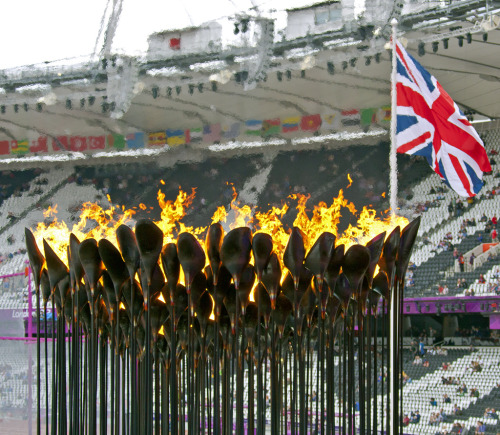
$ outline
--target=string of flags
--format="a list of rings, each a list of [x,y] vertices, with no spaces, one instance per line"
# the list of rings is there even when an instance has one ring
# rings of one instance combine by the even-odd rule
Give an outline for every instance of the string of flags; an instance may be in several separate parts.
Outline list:
[[[338,111],[325,114],[318,114],[261,120],[251,119],[244,122],[238,122],[225,124],[217,123],[189,129],[168,129],[149,133],[141,132],[136,132],[124,135],[118,134],[113,134],[93,136],[61,136],[53,137],[41,136],[33,140],[26,139],[12,140],[0,140],[0,155],[12,155],[21,156],[32,154],[59,152],[93,152],[101,150],[134,150],[144,148],[174,147],[183,145],[201,143],[214,143],[231,140],[256,137],[265,138],[303,132],[309,133],[337,131],[350,127],[368,127],[373,124],[383,125],[387,126],[390,122],[391,113],[390,106],[385,106],[380,108]]]

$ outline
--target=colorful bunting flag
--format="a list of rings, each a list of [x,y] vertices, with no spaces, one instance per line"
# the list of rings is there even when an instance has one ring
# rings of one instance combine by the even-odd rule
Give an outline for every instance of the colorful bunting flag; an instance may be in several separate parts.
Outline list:
[[[391,107],[389,106],[385,106],[377,110],[377,122],[380,123],[389,123],[391,119]]]
[[[88,139],[88,148],[91,150],[105,149],[105,143],[106,145],[105,136],[103,135],[101,136],[90,136]]]
[[[159,132],[150,133],[148,136],[148,146],[164,146],[167,142],[167,140],[166,131],[157,131]]]
[[[203,141],[209,143],[219,142],[221,138],[221,128],[220,124],[210,124],[212,125],[207,125],[203,127]]]
[[[63,151],[67,151],[70,149],[69,144],[69,140],[68,136],[58,136],[52,139],[52,147],[53,151],[58,151],[62,150]]]
[[[6,140],[2,140],[4,141],[0,141],[0,155],[6,155],[10,154],[10,141]]]
[[[263,121],[262,128],[262,135],[264,136],[268,136],[272,135],[279,134],[281,129],[281,122],[280,118],[274,118],[276,119],[265,120]]]
[[[107,136],[107,141],[108,147],[112,147],[116,149],[123,150],[125,147],[125,138],[123,135],[117,134],[110,134],[108,135]]]
[[[232,124],[222,126],[222,137],[225,139],[233,139],[237,138],[240,134],[241,123],[237,122]]]
[[[360,114],[359,110],[346,110],[341,112],[342,118],[342,125],[345,126],[355,126],[360,124]]]
[[[295,116],[297,117],[290,117],[283,119],[282,124],[282,131],[283,133],[287,133],[294,132],[299,130],[300,118],[301,120],[300,116]]]
[[[260,136],[262,132],[262,121],[258,120],[249,120],[245,122],[245,134],[250,135],[256,136]]]
[[[186,133],[184,130],[180,130],[168,129],[166,131],[167,140],[167,144],[170,146],[176,146],[186,144]]]
[[[81,136],[71,136],[69,139],[70,149],[71,151],[76,152],[81,152],[87,150],[88,147],[87,142],[87,137]]]
[[[26,138],[18,141],[11,141],[11,153],[17,155],[23,155],[29,152],[29,142]]]
[[[142,132],[135,132],[137,133],[132,133],[127,135],[126,137],[127,147],[130,149],[137,149],[144,148],[144,133]]]
[[[302,131],[309,131],[313,132],[317,131],[320,127],[322,122],[321,117],[318,113],[314,115],[307,115],[302,117],[300,126]]]
[[[322,130],[339,130],[340,126],[340,113],[338,112],[331,112],[333,113],[325,114],[321,115],[322,122],[321,127]]]
[[[368,126],[376,122],[377,116],[377,109],[373,108],[368,108],[370,109],[362,109],[360,112],[360,117],[361,125],[364,126]]]
[[[39,136],[37,140],[33,140],[31,145],[30,148],[30,152],[35,153],[47,153],[48,151],[48,138],[45,136]]]
[[[188,130],[190,139],[190,143],[198,143],[202,141],[203,139],[203,128],[201,127],[197,127],[199,128],[196,128]]]

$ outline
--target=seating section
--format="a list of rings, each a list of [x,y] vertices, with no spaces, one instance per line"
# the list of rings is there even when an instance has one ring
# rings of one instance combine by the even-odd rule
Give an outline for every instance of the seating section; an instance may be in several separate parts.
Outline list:
[[[435,434],[446,430],[450,432],[454,423],[460,423],[467,431],[475,427],[478,420],[490,426],[497,425],[498,419],[483,416],[485,410],[482,406],[487,402],[482,398],[489,397],[494,399],[484,407],[499,409],[500,404],[497,393],[500,377],[500,348],[481,348],[474,352],[470,352],[454,361],[446,370],[440,369],[431,372],[419,379],[406,384],[403,390],[403,408],[406,413],[419,411],[421,419],[419,424],[411,424],[405,429],[405,433],[418,434]],[[431,425],[429,421],[432,414],[442,409],[445,416],[444,422]],[[456,383],[450,384],[443,383],[443,378],[455,378]],[[478,363],[481,367],[480,371],[472,370],[473,362]],[[450,403],[444,403],[443,397],[445,393],[451,399]],[[462,393],[458,390],[464,384],[467,392]],[[432,406],[430,398],[436,399],[438,405]],[[455,406],[461,407],[459,413],[454,412]],[[474,387],[477,391],[477,397],[471,392]]]

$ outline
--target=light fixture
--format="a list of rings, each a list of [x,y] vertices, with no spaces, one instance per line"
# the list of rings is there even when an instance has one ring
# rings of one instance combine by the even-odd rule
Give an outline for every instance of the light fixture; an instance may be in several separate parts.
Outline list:
[[[167,95],[167,97],[171,97],[172,93],[172,89],[171,87],[167,87],[166,93]]]
[[[367,56],[365,59],[365,65],[368,66],[371,64],[371,56]]]
[[[36,104],[36,110],[39,112],[41,112],[43,108],[42,102],[41,104],[40,102]]]
[[[242,19],[240,23],[241,25],[241,29],[242,33],[246,33],[248,30],[249,19],[245,18],[247,19]]]
[[[70,109],[72,109],[72,101],[70,99],[66,99],[65,105],[66,109],[72,110]]]
[[[6,106],[5,105],[1,105],[0,108],[0,112],[3,114],[5,114],[6,110]]]
[[[182,89],[181,86],[176,86],[176,94],[179,95],[180,95]]]
[[[192,84],[189,84],[188,87],[190,96],[191,95],[194,93],[194,88],[196,87]]]
[[[342,64],[342,68],[344,72],[348,67],[348,63],[347,61],[343,61]]]
[[[80,108],[83,109],[85,105],[85,98],[81,98],[80,101]]]
[[[23,106],[24,110],[27,112],[29,110],[29,106],[28,103],[24,103]]]
[[[282,79],[282,75],[283,75],[281,71],[278,71],[277,73],[277,77],[278,81],[280,81],[281,83]]]
[[[488,40],[488,35],[487,33],[483,33],[482,38],[483,42],[487,42]]]
[[[472,37],[471,33],[467,33],[466,36],[467,43],[470,44],[472,43]]]
[[[217,90],[217,83],[216,81],[212,81],[211,83],[211,87],[212,91],[216,92]]]
[[[234,23],[234,28],[233,33],[236,35],[238,35],[240,31],[239,27],[239,23],[234,22],[236,23]]]
[[[301,74],[300,72],[301,78],[305,78],[306,76],[306,72],[305,70],[301,70]]]
[[[328,62],[327,65],[327,69],[329,74],[334,75],[335,71],[335,67],[333,63],[334,62]]]
[[[88,99],[89,105],[92,106],[95,102],[95,98],[94,96],[90,96]]]
[[[448,49],[449,43],[449,38],[445,38],[444,40],[443,38],[443,45],[444,49]]]
[[[439,43],[438,41],[434,41],[433,43],[432,41],[432,49],[433,53],[436,53],[438,51],[439,47]]]
[[[458,43],[459,47],[463,47],[463,45],[464,37],[462,36],[458,36]]]
[[[418,45],[418,55],[420,56],[424,56],[425,54],[425,44],[424,42],[420,42]]]
[[[350,58],[350,63],[351,67],[355,67],[357,62],[357,58],[352,58],[351,60]]]
[[[203,83],[199,83],[198,86],[198,90],[201,94],[203,91],[204,86]]]
[[[292,75],[291,70],[287,70],[286,72],[287,80],[291,80]]]
[[[381,54],[380,53],[376,53],[375,55],[375,59],[376,63],[380,63],[381,58]]]
[[[155,85],[152,89],[152,95],[155,100],[158,97],[159,93],[159,88],[156,86]]]
[[[18,113],[19,107],[19,105],[18,104],[14,104],[14,112],[17,113]]]

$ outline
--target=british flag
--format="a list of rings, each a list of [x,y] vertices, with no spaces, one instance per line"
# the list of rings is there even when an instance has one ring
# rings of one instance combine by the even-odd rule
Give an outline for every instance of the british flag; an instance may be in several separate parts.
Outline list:
[[[408,54],[400,42],[396,42],[397,76],[396,84],[397,100],[397,121],[396,140],[398,153],[425,156],[433,170],[454,190],[461,196],[474,197],[481,189],[483,172],[492,171],[482,140],[458,107],[433,76],[420,65],[413,57]]]

